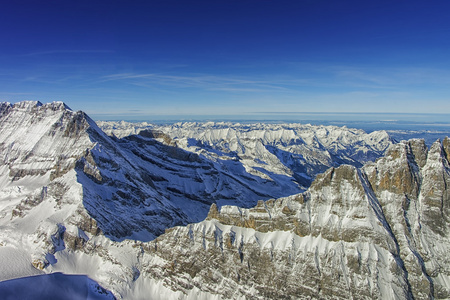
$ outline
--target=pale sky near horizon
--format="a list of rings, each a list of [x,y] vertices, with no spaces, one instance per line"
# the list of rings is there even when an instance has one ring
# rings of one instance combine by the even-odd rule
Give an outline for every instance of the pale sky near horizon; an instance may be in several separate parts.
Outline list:
[[[63,101],[73,109],[82,110],[98,119],[144,119],[162,115],[246,115],[270,113],[317,112],[450,113],[450,1],[384,1],[308,0],[290,1],[238,0],[218,1],[102,1],[18,1],[3,2],[0,11],[0,101],[15,102],[26,100],[38,100],[42,102]]]

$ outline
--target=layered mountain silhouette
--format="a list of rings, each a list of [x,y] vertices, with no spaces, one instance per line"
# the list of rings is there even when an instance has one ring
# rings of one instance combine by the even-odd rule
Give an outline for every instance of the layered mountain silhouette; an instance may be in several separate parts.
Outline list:
[[[330,126],[205,123],[183,123],[166,126],[141,126],[130,135],[122,135],[109,129],[108,135],[83,112],[73,112],[62,102],[44,103],[27,101],[14,104],[0,103],[0,255],[6,268],[1,274],[1,280],[58,272],[87,275],[112,292],[116,298],[137,299],[197,298],[252,299],[309,299],[313,298],[356,299],[388,298],[401,299],[450,298],[450,265],[446,255],[450,246],[448,235],[449,222],[450,140],[436,141],[429,150],[422,139],[396,143],[384,132],[366,133],[362,131]]]

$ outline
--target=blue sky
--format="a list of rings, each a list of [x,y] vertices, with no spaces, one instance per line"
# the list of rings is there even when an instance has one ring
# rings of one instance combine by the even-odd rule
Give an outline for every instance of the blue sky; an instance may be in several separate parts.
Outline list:
[[[242,0],[210,1],[113,1],[24,1],[18,0],[3,3],[0,12],[0,101],[16,102],[21,100],[64,101],[73,109],[85,111],[96,119],[151,119],[163,115],[252,115],[260,113],[331,112],[450,113],[450,0],[425,1],[348,1],[344,0],[250,1]]]

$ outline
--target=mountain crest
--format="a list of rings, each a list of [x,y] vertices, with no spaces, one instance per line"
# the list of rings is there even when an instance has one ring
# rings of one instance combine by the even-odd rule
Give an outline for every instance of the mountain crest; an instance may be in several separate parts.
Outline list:
[[[43,109],[60,110],[71,110],[64,102],[60,101],[56,101],[49,103],[44,104],[39,101],[38,101],[26,100],[28,101],[23,101],[12,104],[7,102],[3,102],[0,104],[0,108],[8,107],[8,106],[12,108],[19,109],[32,112],[31,111],[39,108]]]

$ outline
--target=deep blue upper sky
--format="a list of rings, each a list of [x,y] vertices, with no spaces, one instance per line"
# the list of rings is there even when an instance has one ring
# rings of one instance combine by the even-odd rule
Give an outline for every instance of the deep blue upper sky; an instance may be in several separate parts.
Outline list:
[[[329,0],[263,1],[230,0],[224,1],[149,1],[68,1],[17,1],[3,2],[0,11],[0,101],[39,100],[43,102],[62,100],[74,109],[81,109],[98,119],[150,119],[158,115],[223,115],[285,112],[373,112],[450,113],[450,0],[422,1],[363,1]]]

